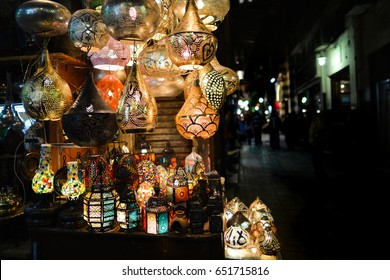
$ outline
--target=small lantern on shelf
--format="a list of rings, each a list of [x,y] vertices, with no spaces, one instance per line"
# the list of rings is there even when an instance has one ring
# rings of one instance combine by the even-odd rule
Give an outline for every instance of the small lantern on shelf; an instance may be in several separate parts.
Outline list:
[[[133,187],[132,186],[128,186],[125,192],[120,195],[119,203],[116,210],[116,218],[122,231],[135,231],[138,227],[140,213],[140,209],[137,203]]]
[[[168,177],[167,186],[167,194],[169,198],[170,201],[175,204],[188,201],[189,197],[189,190],[187,181],[187,177],[186,173],[183,168],[179,167],[178,167],[175,172],[175,173]]]
[[[191,232],[194,234],[199,234],[203,233],[204,224],[203,211],[202,203],[200,198],[199,195],[194,195],[189,201],[189,206],[190,226]]]
[[[160,197],[158,194],[151,197],[150,198],[147,205],[145,209],[146,218],[144,220],[144,228],[146,233],[153,234],[165,234],[169,233],[170,216],[170,212],[171,208],[166,200],[161,196]]]

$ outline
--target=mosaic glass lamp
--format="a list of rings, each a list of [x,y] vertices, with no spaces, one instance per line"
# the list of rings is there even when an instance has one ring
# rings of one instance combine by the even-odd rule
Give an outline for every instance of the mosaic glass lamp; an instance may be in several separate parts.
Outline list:
[[[175,170],[175,173],[169,176],[167,182],[167,195],[170,201],[175,204],[182,202],[185,202],[189,200],[189,189],[187,181],[187,177],[186,173],[183,168],[179,167]]]
[[[189,91],[188,96],[180,110],[177,114],[175,118],[176,127],[178,131],[184,138],[189,139],[200,138],[207,139],[213,136],[217,132],[219,124],[220,118],[219,114],[214,110],[209,102],[202,92],[199,83],[199,78],[196,76],[193,84]]]
[[[83,218],[82,209],[78,207],[78,202],[79,196],[83,194],[86,190],[84,183],[79,179],[79,170],[77,161],[71,161],[67,163],[67,179],[65,183],[61,188],[61,192],[67,199],[67,207],[59,213],[59,222],[60,226],[68,228],[76,228],[84,226],[85,222]]]
[[[32,180],[32,187],[33,191],[37,194],[41,194],[52,193],[54,190],[53,180],[54,178],[54,172],[52,169],[52,163],[51,150],[52,144],[42,144],[40,150],[40,156],[39,165],[35,175]]]
[[[208,30],[199,17],[196,5],[195,4],[195,0],[188,0],[185,13],[179,24],[169,36],[166,44],[167,48],[168,54],[173,63],[183,69],[188,70],[200,69],[209,62],[215,55],[218,44],[217,38]]]

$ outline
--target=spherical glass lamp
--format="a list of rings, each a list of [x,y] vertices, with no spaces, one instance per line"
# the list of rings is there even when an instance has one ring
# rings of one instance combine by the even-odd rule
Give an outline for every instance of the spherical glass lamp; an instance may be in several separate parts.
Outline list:
[[[91,9],[80,9],[73,13],[70,19],[68,26],[68,34],[70,39],[76,47],[81,49],[83,51],[97,51],[103,48],[107,44],[109,39],[109,35],[103,22],[100,13],[95,10]]]
[[[207,28],[200,20],[194,0],[188,0],[185,13],[180,23],[169,36],[166,44],[168,53],[168,55],[174,64],[185,70],[190,70],[199,69],[208,63],[215,55],[218,44],[218,40]]]
[[[96,85],[98,89],[100,94],[109,106],[115,111],[116,111],[119,99],[119,97],[122,91],[124,86],[123,84],[113,73],[109,72],[107,75],[100,79]]]

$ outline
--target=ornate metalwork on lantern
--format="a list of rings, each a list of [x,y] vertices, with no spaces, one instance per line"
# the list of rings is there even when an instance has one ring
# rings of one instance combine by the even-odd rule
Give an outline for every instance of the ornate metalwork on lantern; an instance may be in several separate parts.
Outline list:
[[[185,202],[189,200],[189,189],[187,181],[187,177],[186,173],[183,168],[179,167],[178,167],[173,174],[168,177],[167,184],[167,194],[169,201],[175,204],[182,202]]]
[[[186,7],[186,11],[182,19],[179,24],[169,36],[166,44],[167,48],[168,54],[173,63],[183,69],[189,70],[200,69],[209,62],[215,55],[218,44],[217,38],[208,30],[199,17],[197,9],[194,0],[188,0]]]
[[[68,84],[54,69],[50,60],[49,53],[45,46],[40,57],[40,65],[31,77],[26,80],[21,93],[21,98],[27,114],[32,118],[36,120],[49,120],[56,121],[60,120],[65,112],[69,109],[73,102],[72,93]]]
[[[218,61],[216,56],[214,56],[210,63],[216,71],[218,71],[222,76],[224,80],[226,89],[226,96],[228,96],[237,90],[240,84],[240,80],[238,76],[237,72],[236,72],[229,68],[221,65]]]
[[[186,139],[193,139],[199,137],[205,139],[212,137],[218,129],[220,118],[219,114],[214,110],[206,98],[203,94],[199,85],[199,78],[196,76],[193,84],[189,91],[188,96],[180,110],[176,116],[175,121],[178,132]]]
[[[140,209],[137,203],[133,187],[130,185],[125,187],[125,189],[120,195],[119,203],[116,209],[116,219],[120,226],[123,231],[135,231],[138,227],[139,218],[140,214]]]
[[[67,31],[69,21],[71,17],[71,12],[63,5],[54,1],[46,0],[31,0],[25,2],[18,6],[15,15],[16,21],[23,31],[37,36],[46,37],[58,36],[66,33]]]
[[[158,27],[160,20],[160,10],[155,0],[140,0],[136,1],[128,0],[106,0],[103,4],[101,12],[103,21],[105,24],[110,35],[116,39],[125,43],[131,43],[134,41],[145,41],[154,35]]]
[[[171,208],[167,202],[163,197],[158,195],[153,195],[155,196],[150,197],[146,206],[145,209],[146,216],[144,220],[144,228],[146,233],[155,234],[166,234],[169,232],[170,218],[170,213]]]
[[[103,22],[100,13],[95,10],[91,9],[80,9],[73,13],[69,21],[68,28],[68,34],[70,39],[73,43],[75,47],[79,48],[83,51],[97,51],[101,49],[108,43],[109,39],[109,35]]]

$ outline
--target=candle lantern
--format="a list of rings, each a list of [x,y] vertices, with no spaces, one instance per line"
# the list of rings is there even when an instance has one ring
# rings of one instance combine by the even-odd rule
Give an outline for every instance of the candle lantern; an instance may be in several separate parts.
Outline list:
[[[120,226],[121,230],[126,231],[134,231],[137,229],[139,220],[140,213],[140,209],[137,203],[134,190],[132,186],[128,186],[124,192],[120,196],[119,203],[116,210],[116,219]]]
[[[155,195],[150,198],[146,207],[145,208],[146,217],[144,220],[144,226],[146,233],[155,234],[165,234],[169,232],[169,225],[170,221],[169,217],[169,213],[171,209],[166,200],[164,200],[162,196]]]
[[[183,168],[179,167],[180,168],[176,169],[175,173],[168,177],[167,184],[167,192],[169,200],[174,204],[188,201],[189,197],[189,190],[187,181],[187,177],[186,173]]]

